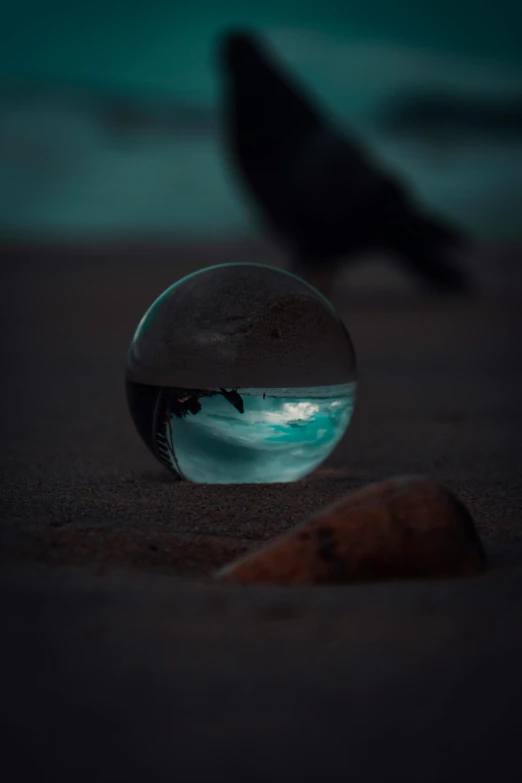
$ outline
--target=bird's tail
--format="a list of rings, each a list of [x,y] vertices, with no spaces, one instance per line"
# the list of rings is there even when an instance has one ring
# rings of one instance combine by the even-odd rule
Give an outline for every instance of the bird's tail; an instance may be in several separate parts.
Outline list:
[[[448,223],[430,216],[411,211],[406,213],[391,227],[390,248],[433,290],[445,293],[465,293],[471,290],[469,275],[453,260],[452,255],[465,247],[470,242],[465,234]]]

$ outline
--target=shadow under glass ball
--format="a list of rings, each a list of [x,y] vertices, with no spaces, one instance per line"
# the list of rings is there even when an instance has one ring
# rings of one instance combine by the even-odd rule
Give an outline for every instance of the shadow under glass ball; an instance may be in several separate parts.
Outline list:
[[[126,393],[131,416],[144,443],[163,465],[187,481],[211,483],[285,482],[298,480],[315,469],[326,459],[346,432],[355,404],[357,376],[355,354],[348,332],[330,303],[306,282],[284,271],[258,264],[225,264],[201,270],[175,283],[154,302],[138,325],[128,351],[126,371]]]

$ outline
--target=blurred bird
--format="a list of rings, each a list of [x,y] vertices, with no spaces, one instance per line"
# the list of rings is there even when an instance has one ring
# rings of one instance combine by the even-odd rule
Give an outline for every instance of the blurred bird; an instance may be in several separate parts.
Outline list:
[[[386,250],[399,258],[432,290],[444,293],[463,293],[469,286],[466,275],[444,256],[464,241],[458,231],[444,222],[423,212],[396,177],[381,170],[359,143],[337,129],[279,66],[275,59],[253,33],[232,32],[222,38],[219,58],[224,80],[224,143],[247,191],[257,204],[261,217],[286,245],[292,259],[292,269],[329,295],[340,260],[373,249]]]

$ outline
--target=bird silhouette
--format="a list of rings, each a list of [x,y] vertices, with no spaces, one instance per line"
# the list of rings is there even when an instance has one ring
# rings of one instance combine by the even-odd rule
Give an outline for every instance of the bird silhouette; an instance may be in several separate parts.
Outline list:
[[[223,79],[223,142],[240,180],[257,207],[260,217],[285,245],[292,259],[292,269],[329,295],[340,262],[370,250],[384,250],[401,260],[430,289],[445,293],[462,293],[470,287],[468,277],[446,256],[464,242],[464,237],[454,227],[421,209],[398,177],[379,166],[360,142],[338,128],[280,65],[274,55],[252,32],[234,31],[222,36],[219,52],[219,64]]]

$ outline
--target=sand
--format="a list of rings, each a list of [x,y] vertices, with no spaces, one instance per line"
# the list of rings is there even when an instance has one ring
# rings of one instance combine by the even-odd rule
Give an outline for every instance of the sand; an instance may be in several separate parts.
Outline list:
[[[522,463],[521,252],[515,248],[481,248],[467,259],[482,285],[470,301],[425,299],[397,274],[379,265],[364,265],[340,282],[335,302],[346,321],[358,354],[361,380],[355,417],[346,437],[324,467],[304,481],[289,485],[202,486],[176,481],[148,453],[133,428],[124,402],[123,369],[127,345],[140,316],[159,293],[182,275],[207,264],[231,260],[280,260],[260,243],[134,244],[64,246],[5,244],[1,250],[3,404],[1,427],[1,596],[5,629],[3,711],[16,780],[44,769],[52,780],[203,780],[223,776],[236,780],[333,779],[338,773],[358,781],[520,779],[509,765],[514,759],[522,679],[519,662],[522,651]],[[469,507],[491,559],[491,570],[477,580],[317,589],[234,589],[212,584],[207,577],[217,567],[297,523],[347,491],[404,472],[429,474],[455,491]]]

